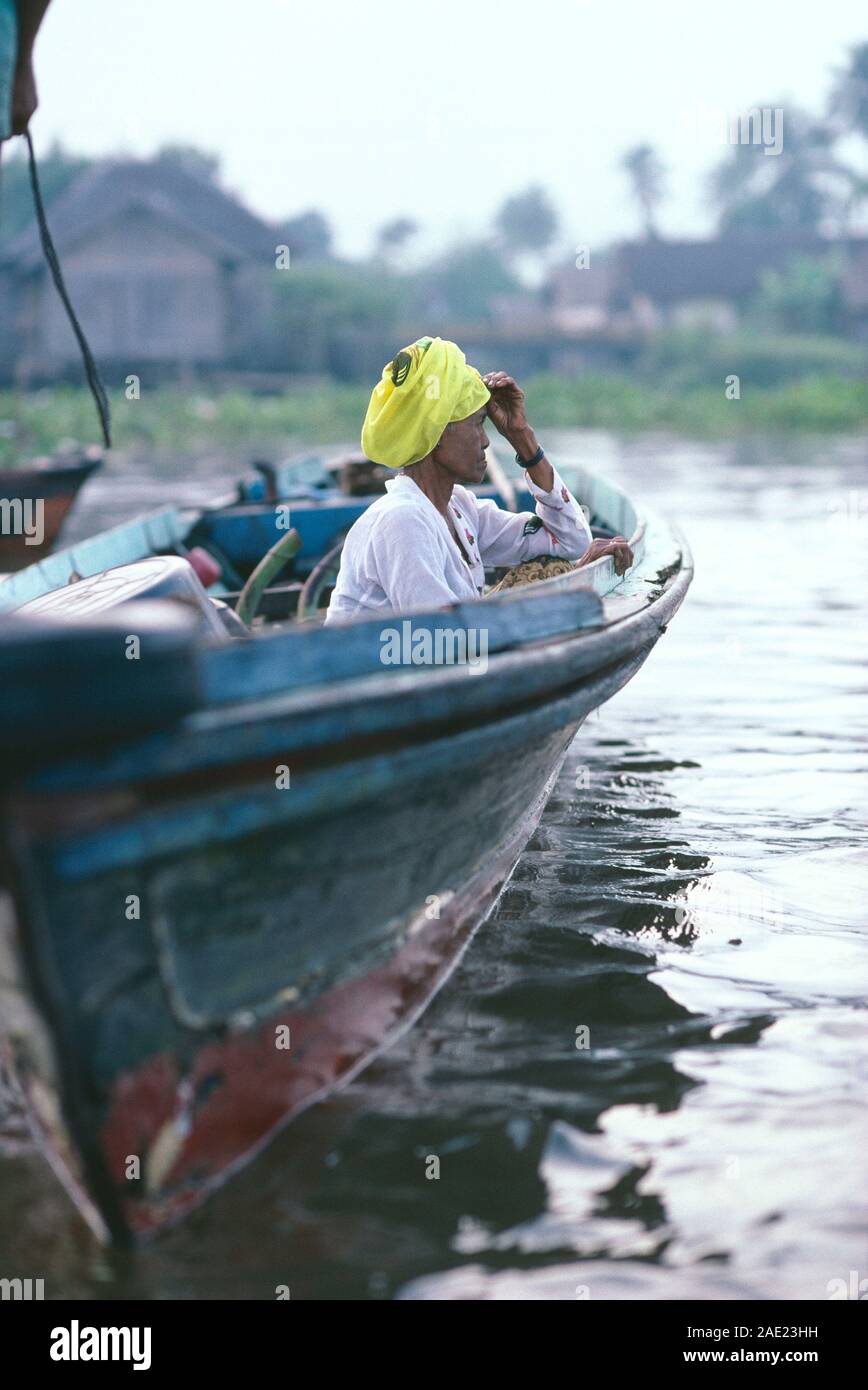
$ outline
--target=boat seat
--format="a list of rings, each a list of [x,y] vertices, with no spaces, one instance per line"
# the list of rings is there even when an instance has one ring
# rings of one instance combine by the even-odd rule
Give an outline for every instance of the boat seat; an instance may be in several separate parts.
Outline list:
[[[184,558],[173,556],[156,556],[104,571],[27,602],[16,611],[22,615],[83,618],[110,610],[130,602],[153,599],[174,600],[194,610],[209,641],[225,643],[232,637],[246,634],[246,628],[227,605],[211,599],[191,565]]]

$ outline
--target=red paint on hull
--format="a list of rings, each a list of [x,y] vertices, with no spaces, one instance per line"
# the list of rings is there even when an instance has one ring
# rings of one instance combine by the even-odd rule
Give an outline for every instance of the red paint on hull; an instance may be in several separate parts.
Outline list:
[[[417,919],[411,934],[386,963],[353,980],[327,990],[306,1007],[290,1006],[249,1031],[204,1041],[189,1071],[183,1072],[173,1054],[155,1057],[116,1084],[99,1142],[130,1233],[146,1236],[182,1218],[234,1171],[251,1159],[279,1129],[310,1105],[353,1078],[415,1020],[452,971],[479,923],[489,914],[545,804],[560,766],[560,761],[519,830],[466,886],[442,907],[440,919]],[[141,1158],[142,1182],[132,1187],[125,1176],[131,1154]],[[166,1159],[165,1170],[149,1192],[144,1189],[149,1165]],[[290,1028],[290,1050],[276,1047],[277,1030],[282,1026]]]
[[[103,1144],[111,1174],[123,1198],[127,1160],[171,1121],[186,1135],[161,1190],[149,1197],[122,1201],[128,1225],[139,1236],[175,1221],[201,1202],[214,1185],[249,1158],[283,1125],[309,1105],[355,1075],[419,1013],[452,968],[477,923],[472,918],[462,925],[441,921],[428,923],[386,966],[324,993],[308,1009],[288,1009],[272,1017],[256,1031],[207,1043],[198,1053],[192,1071],[182,1076],[173,1057],[158,1057],[116,1086],[111,1111],[103,1132]],[[289,1028],[290,1049],[275,1046],[280,1026]],[[195,1100],[200,1087],[209,1093],[200,1105]]]
[[[35,563],[51,551],[80,490],[89,477],[100,465],[100,459],[88,459],[80,463],[6,471],[0,470],[0,497],[5,499],[38,500],[43,503],[43,535],[40,545],[30,543],[25,535],[0,532],[0,572],[13,572]]]

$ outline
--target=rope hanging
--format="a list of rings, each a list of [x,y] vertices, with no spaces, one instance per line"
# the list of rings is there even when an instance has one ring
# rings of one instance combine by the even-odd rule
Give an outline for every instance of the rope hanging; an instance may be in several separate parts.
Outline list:
[[[82,355],[88,384],[95,402],[100,421],[105,448],[111,448],[110,419],[110,408],[108,398],[91,350],[70,299],[45,213],[38,177],[35,153],[30,133],[26,130],[25,137],[28,147],[30,180],[43,251],[57,291],[65,309]]]

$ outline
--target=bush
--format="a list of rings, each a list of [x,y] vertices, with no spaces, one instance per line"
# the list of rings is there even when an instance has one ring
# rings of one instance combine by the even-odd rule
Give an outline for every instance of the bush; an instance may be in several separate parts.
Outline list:
[[[791,336],[745,331],[724,335],[711,335],[703,330],[663,333],[649,341],[636,362],[636,375],[650,384],[668,382],[679,388],[694,386],[715,387],[733,372],[740,377],[743,386],[768,387],[803,378],[829,374],[846,378],[865,376],[868,357],[863,346],[837,338],[818,336]]]
[[[121,391],[111,392],[114,444],[119,450],[149,448],[193,452],[226,446],[251,455],[261,448],[302,442],[319,443],[358,439],[369,396],[368,388],[331,384],[264,398],[242,390],[221,392],[189,391],[168,387],[144,394],[140,400],[128,401]],[[0,437],[0,466],[12,467],[36,455],[55,452],[62,440],[85,444],[98,442],[98,426],[90,393],[82,388],[51,388],[21,396],[8,392],[0,393]]]
[[[658,387],[620,375],[599,375],[568,379],[548,375],[536,377],[527,384],[528,413],[538,427],[597,428],[625,432],[662,428],[699,436],[727,436],[749,432],[780,431],[824,432],[868,429],[868,382],[821,373],[773,387],[755,385],[750,377],[742,377],[740,399],[727,400],[721,373],[715,386],[682,385],[669,380]]]
[[[527,382],[528,414],[537,428],[592,428],[627,433],[660,428],[698,437],[728,436],[752,432],[797,431],[821,433],[868,430],[868,382],[822,373],[774,387],[760,387],[744,377],[739,401],[726,400],[722,384],[684,387],[668,381],[658,386],[616,373],[564,378],[545,373]],[[217,392],[166,387],[143,395],[140,401],[127,401],[120,390],[111,393],[116,448],[134,451],[164,450],[193,454],[227,447],[249,458],[261,450],[287,450],[297,445],[358,441],[369,396],[369,387],[329,383],[265,397],[242,390]],[[97,442],[98,427],[90,394],[83,388],[57,387],[22,395],[0,392],[0,467],[17,465],[38,454],[55,452],[62,441]]]

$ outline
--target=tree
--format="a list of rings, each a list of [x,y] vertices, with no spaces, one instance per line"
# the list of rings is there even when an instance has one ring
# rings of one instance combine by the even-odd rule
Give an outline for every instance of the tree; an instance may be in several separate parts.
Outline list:
[[[620,162],[631,182],[633,195],[641,210],[645,237],[649,240],[657,238],[656,211],[663,197],[664,167],[651,146],[644,144],[627,151]]]
[[[760,138],[734,144],[710,177],[711,200],[718,210],[721,234],[750,231],[799,231],[817,233],[826,217],[840,214],[850,181],[848,172],[834,155],[834,132],[830,124],[794,107],[779,105],[764,109],[783,112],[783,123],[779,154],[770,154]],[[742,133],[748,128],[742,117]]]
[[[479,242],[455,247],[416,277],[418,312],[436,319],[470,322],[487,321],[490,317],[492,300],[496,295],[516,292],[521,286],[505,263],[496,245],[489,242]]]
[[[2,170],[2,187],[0,191],[0,237],[11,240],[26,228],[34,217],[28,162],[23,149],[17,149],[8,157],[4,151]],[[75,177],[95,162],[89,159],[68,154],[58,142],[39,158],[39,178],[44,201],[47,207],[62,193]]]
[[[331,255],[332,233],[330,225],[324,215],[316,210],[309,210],[294,217],[279,225],[276,231],[278,242],[289,246],[292,261],[327,261]]]
[[[402,279],[384,271],[374,272],[368,267],[331,262],[317,265],[311,263],[294,268],[290,273],[274,272],[271,322],[267,325],[268,357],[283,369],[309,373],[334,371],[337,359],[346,357],[343,345],[373,336],[384,342],[392,340],[397,322],[405,318],[406,285]]]
[[[837,122],[844,133],[855,133],[868,140],[868,42],[864,42],[853,47],[850,51],[848,67],[837,72],[829,103],[829,115]]]
[[[378,258],[389,260],[406,246],[407,242],[417,235],[419,229],[416,221],[406,217],[400,217],[384,224],[378,229],[376,240]]]
[[[529,252],[541,255],[548,249],[555,237],[558,225],[557,214],[544,190],[538,184],[506,199],[495,217],[495,226],[498,237],[507,255],[517,255]]]
[[[829,112],[831,120],[841,135],[856,135],[868,141],[868,41],[854,46],[850,51],[848,67],[838,71],[829,101]],[[843,213],[843,224],[848,224],[860,205],[868,199],[868,179],[865,174],[853,169],[847,171],[849,182],[849,191]]]
[[[760,327],[783,333],[831,334],[840,331],[842,310],[841,276],[842,266],[835,256],[820,258],[794,255],[782,272],[767,270],[761,275],[759,288],[751,306],[751,315]]]
[[[155,160],[175,164],[188,173],[208,183],[216,183],[219,177],[220,161],[218,156],[201,150],[194,146],[183,144],[168,144],[161,147],[156,153]]]

